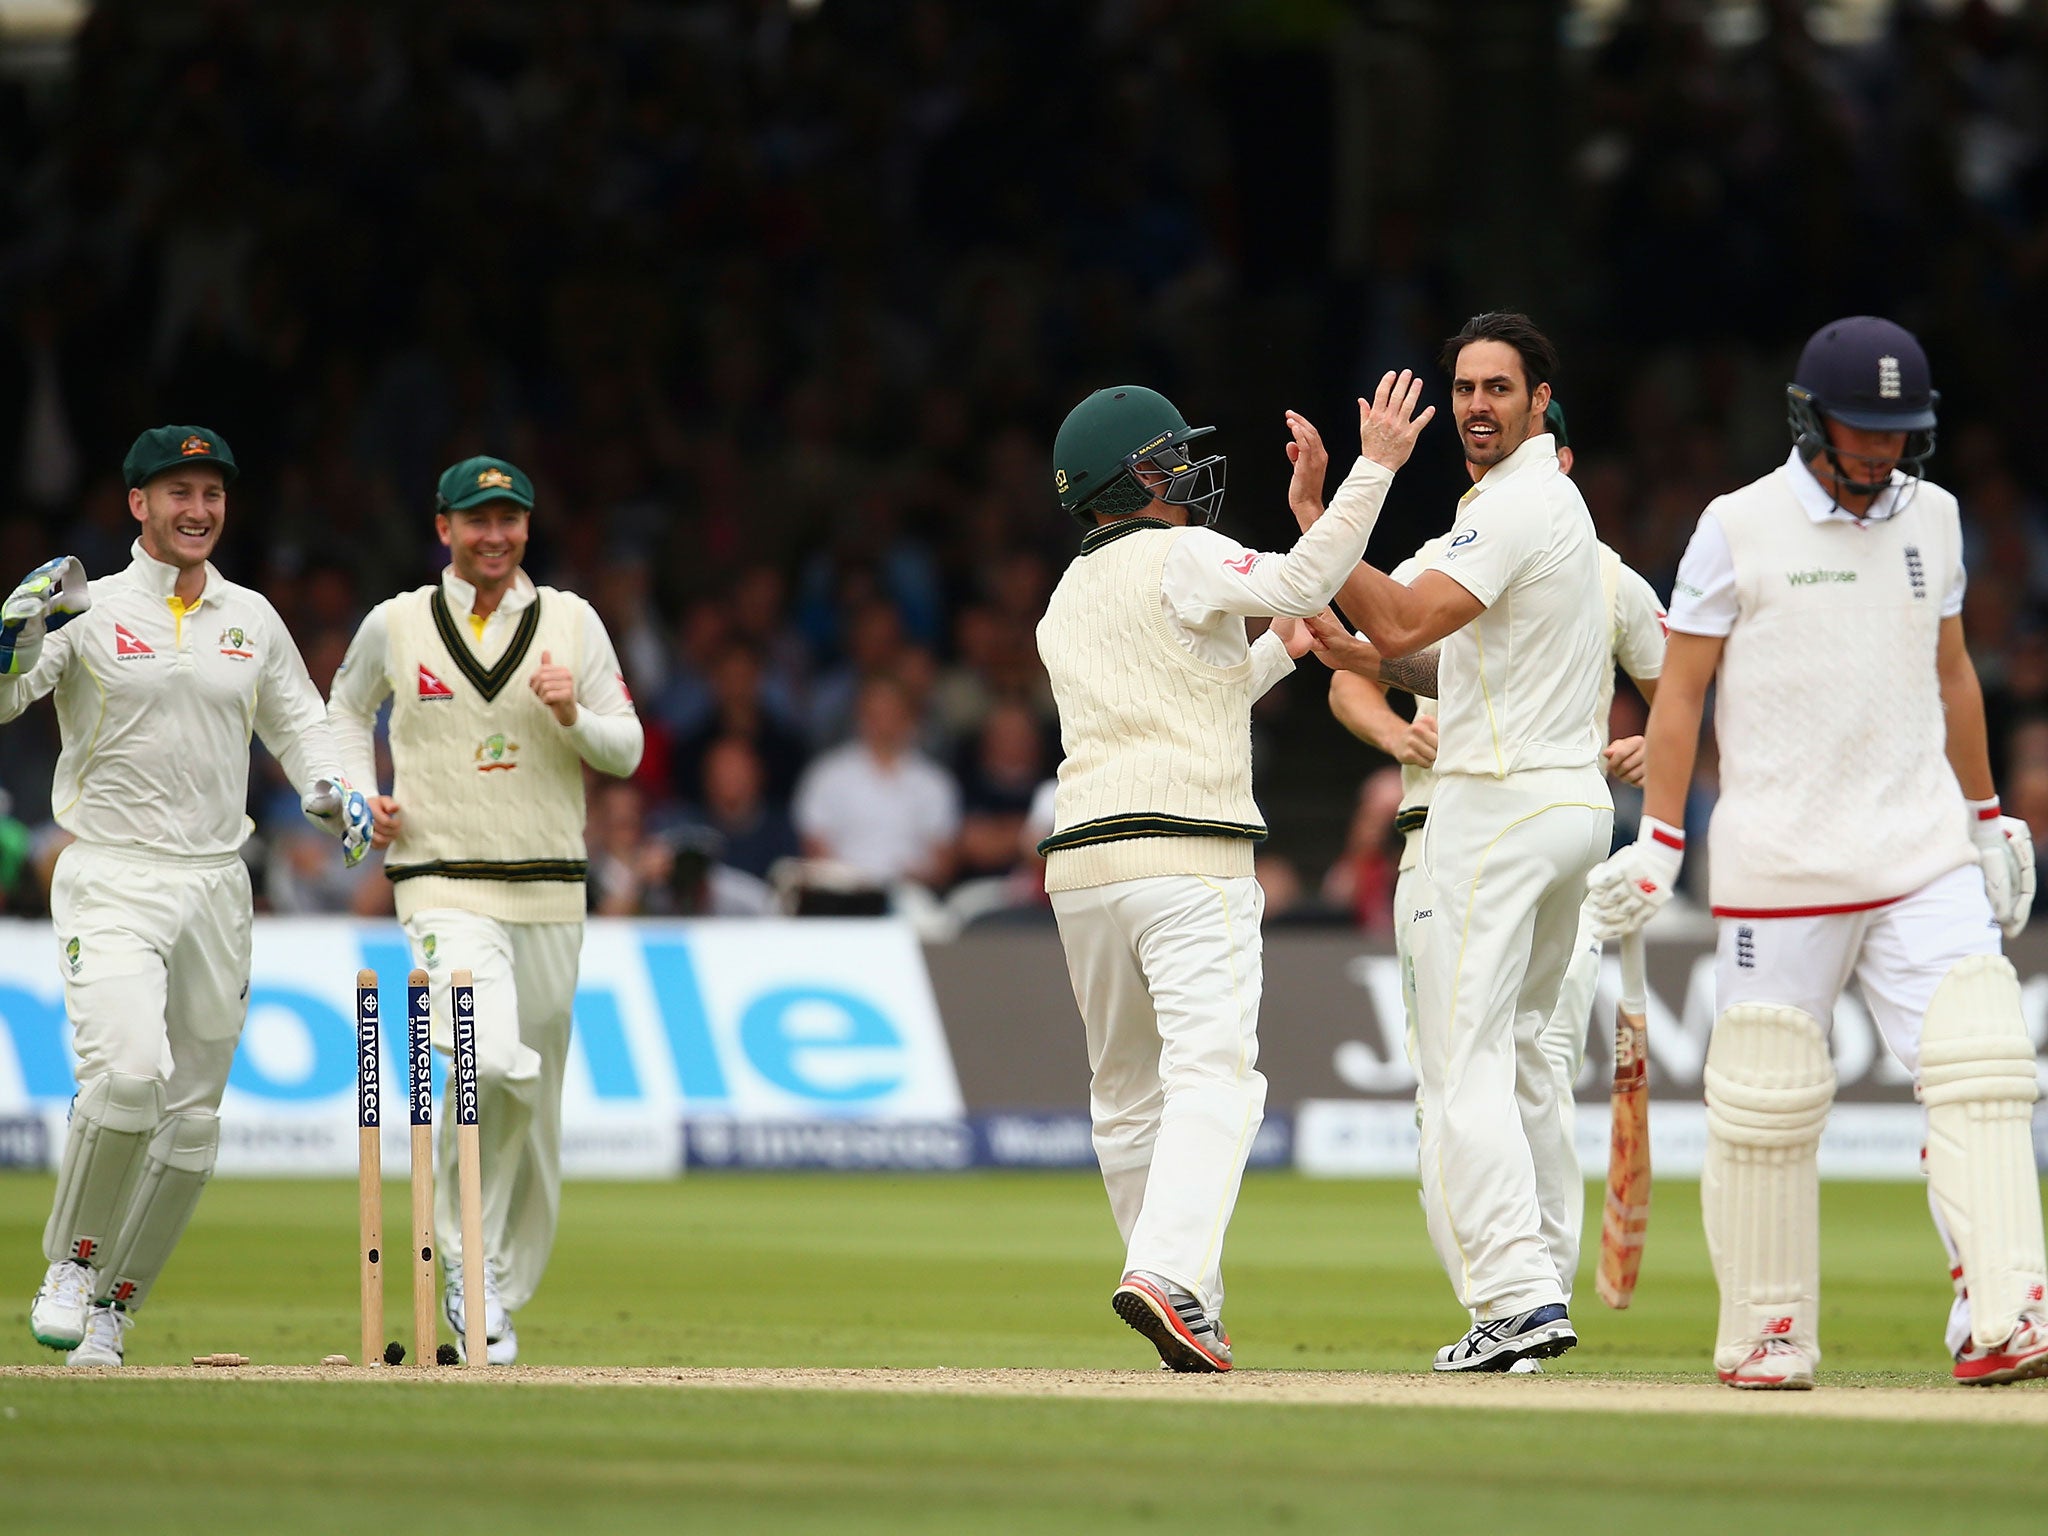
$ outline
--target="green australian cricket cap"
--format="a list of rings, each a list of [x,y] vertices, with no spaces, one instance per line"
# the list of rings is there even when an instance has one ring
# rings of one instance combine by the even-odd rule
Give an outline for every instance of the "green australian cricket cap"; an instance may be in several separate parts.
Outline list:
[[[124,478],[129,489],[138,488],[155,476],[180,464],[209,463],[218,466],[226,482],[232,483],[240,472],[229,445],[218,434],[197,426],[168,425],[145,431],[138,436],[123,461]]]
[[[1555,437],[1555,447],[1562,449],[1570,446],[1570,442],[1564,410],[1560,402],[1554,396],[1546,408],[1544,418],[1545,430]]]
[[[435,507],[437,512],[469,509],[493,501],[510,501],[529,510],[534,506],[534,492],[529,476],[508,462],[492,456],[475,456],[456,463],[443,472],[438,483]]]

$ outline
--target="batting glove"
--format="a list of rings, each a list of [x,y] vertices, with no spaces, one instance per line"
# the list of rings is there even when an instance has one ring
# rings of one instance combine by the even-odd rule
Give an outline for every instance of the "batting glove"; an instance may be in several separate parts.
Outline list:
[[[1971,813],[1971,831],[1983,872],[1986,893],[1996,920],[2007,937],[2015,937],[2026,926],[2036,890],[2035,851],[2030,827],[2023,819],[2001,815],[1999,799],[1967,802]]]
[[[342,779],[319,779],[302,800],[302,810],[313,823],[342,840],[345,866],[351,868],[361,863],[370,850],[373,821],[366,797]]]
[[[1640,930],[1670,900],[1683,859],[1685,838],[1682,830],[1645,815],[1636,842],[1622,849],[1589,872],[1586,908],[1592,918],[1595,933],[1602,941],[1617,939]]]
[[[44,638],[90,608],[89,588],[84,566],[76,557],[64,556],[48,562],[29,573],[0,606],[0,675],[22,675],[33,669],[40,657]]]

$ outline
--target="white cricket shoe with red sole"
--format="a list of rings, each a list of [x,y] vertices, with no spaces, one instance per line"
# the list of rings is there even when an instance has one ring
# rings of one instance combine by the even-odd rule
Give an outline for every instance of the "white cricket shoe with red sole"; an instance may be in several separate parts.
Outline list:
[[[2038,1312],[2021,1313],[2019,1325],[2009,1339],[1995,1351],[1980,1351],[1971,1340],[1956,1355],[1952,1375],[1963,1385],[1999,1385],[2048,1376],[2048,1319]]]
[[[1731,1387],[1754,1390],[1811,1390],[1815,1384],[1816,1358],[1811,1352],[1787,1338],[1766,1336],[1737,1366],[1717,1371],[1720,1382]]]
[[[1180,1373],[1221,1373],[1233,1369],[1230,1342],[1219,1321],[1210,1319],[1198,1299],[1158,1275],[1134,1270],[1126,1274],[1113,1295],[1112,1306],[1117,1315],[1154,1345],[1165,1367]]]

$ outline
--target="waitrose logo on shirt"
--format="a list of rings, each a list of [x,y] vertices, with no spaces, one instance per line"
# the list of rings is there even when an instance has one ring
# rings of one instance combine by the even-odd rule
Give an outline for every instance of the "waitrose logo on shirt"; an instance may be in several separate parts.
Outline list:
[[[1853,583],[1859,578],[1854,570],[1834,570],[1823,568],[1814,568],[1808,570],[1786,572],[1788,581],[1793,587]]]

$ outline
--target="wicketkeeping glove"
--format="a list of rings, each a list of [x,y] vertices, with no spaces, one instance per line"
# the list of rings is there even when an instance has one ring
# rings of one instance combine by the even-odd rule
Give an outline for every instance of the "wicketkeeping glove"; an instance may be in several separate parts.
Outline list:
[[[370,850],[373,821],[366,797],[343,780],[322,778],[302,799],[302,811],[313,823],[342,840],[345,866],[353,868],[365,858]]]
[[[1589,872],[1586,908],[1592,917],[1595,934],[1604,941],[1621,938],[1642,928],[1670,900],[1683,859],[1685,840],[1683,831],[1645,815],[1636,842],[1622,849]]]
[[[2007,937],[2015,937],[2026,926],[2036,890],[2035,853],[2031,829],[2023,819],[2000,815],[2000,801],[1995,797],[1988,800],[1967,802],[1971,813],[1971,833],[1977,847],[1987,895],[1995,917]]]
[[[29,573],[0,606],[0,675],[22,675],[33,669],[40,657],[44,638],[90,608],[90,596],[85,568],[76,557],[64,556],[48,562]]]

